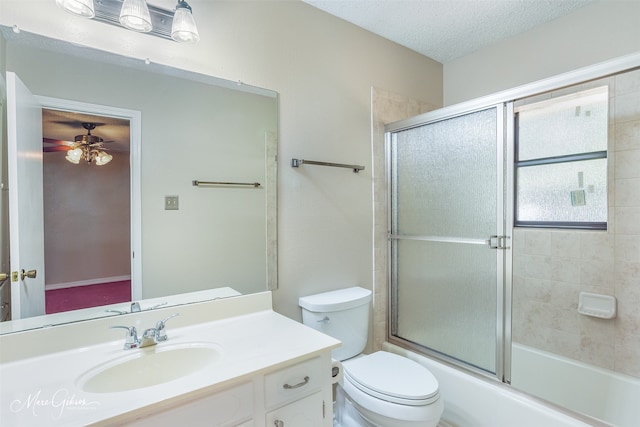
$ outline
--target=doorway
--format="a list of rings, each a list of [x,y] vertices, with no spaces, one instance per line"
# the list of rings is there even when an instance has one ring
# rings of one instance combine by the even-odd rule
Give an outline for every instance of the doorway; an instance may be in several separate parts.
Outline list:
[[[130,119],[91,114],[42,108],[43,149],[43,184],[45,275],[45,310],[46,314],[131,301],[131,250]],[[96,153],[107,153],[111,160],[105,164],[88,157],[74,163],[68,154],[77,141],[97,141],[92,147]]]
[[[49,225],[56,223],[55,215],[63,219],[65,227],[57,229],[45,226],[45,287],[47,295],[55,296],[57,307],[51,310],[64,311],[109,304],[126,296],[128,302],[142,298],[141,206],[140,173],[141,115],[138,111],[62,99],[37,96],[43,110],[43,137],[64,141],[88,133],[82,123],[92,123],[96,125],[91,133],[104,139],[104,146],[114,159],[103,167],[93,164],[73,164],[65,160],[64,151],[56,154],[55,142],[43,143],[43,173],[50,173],[49,179],[44,175],[45,216]],[[49,190],[54,194],[62,192],[54,177],[69,180],[63,191],[68,202],[46,195]],[[54,264],[49,259],[49,253],[59,253],[54,259],[64,255],[66,261]],[[83,240],[79,228],[89,236]],[[65,173],[55,168],[64,165]],[[102,209],[90,209],[93,204]],[[74,211],[64,211],[68,207],[73,207]]]

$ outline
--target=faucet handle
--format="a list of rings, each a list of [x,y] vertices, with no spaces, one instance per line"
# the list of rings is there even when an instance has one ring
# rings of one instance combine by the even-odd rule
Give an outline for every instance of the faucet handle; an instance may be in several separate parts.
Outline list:
[[[170,319],[174,317],[179,316],[179,313],[174,313],[166,318],[157,322],[155,327],[156,333],[156,341],[160,342],[161,341],[166,341],[168,338],[166,334],[165,327],[166,322]]]
[[[127,334],[125,340],[124,348],[127,349],[137,348],[139,346],[140,342],[137,335],[137,329],[133,326],[130,327],[126,326],[115,325],[110,327],[111,329],[115,329],[119,328],[127,330]]]

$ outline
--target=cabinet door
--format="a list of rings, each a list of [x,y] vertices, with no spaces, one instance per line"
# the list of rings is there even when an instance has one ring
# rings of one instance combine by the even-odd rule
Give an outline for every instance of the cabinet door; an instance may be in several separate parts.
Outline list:
[[[172,407],[140,419],[128,422],[127,426],[134,427],[185,426],[210,427],[253,426],[253,421],[243,422],[252,417],[254,409],[253,400],[253,388],[252,383],[246,383],[187,403]]]
[[[294,402],[270,412],[266,416],[266,427],[322,427],[324,424],[324,403],[322,397],[322,393],[318,392],[307,397]]]

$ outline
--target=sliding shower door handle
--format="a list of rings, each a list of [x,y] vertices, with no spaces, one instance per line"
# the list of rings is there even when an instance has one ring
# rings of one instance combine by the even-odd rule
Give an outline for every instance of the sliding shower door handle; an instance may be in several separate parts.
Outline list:
[[[490,238],[486,241],[488,245],[489,249],[508,249],[507,242],[509,238],[508,236],[500,235],[502,236],[497,235],[493,235],[488,237]]]

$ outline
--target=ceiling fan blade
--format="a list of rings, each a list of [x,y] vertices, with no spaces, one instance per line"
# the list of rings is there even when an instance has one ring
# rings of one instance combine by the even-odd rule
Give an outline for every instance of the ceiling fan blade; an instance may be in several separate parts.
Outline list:
[[[43,152],[53,152],[68,151],[72,148],[71,147],[63,145],[55,145],[53,146],[44,146],[43,148]]]
[[[59,145],[67,146],[71,146],[75,144],[74,142],[70,141],[58,140],[60,139],[47,138],[43,137],[43,143]]]

